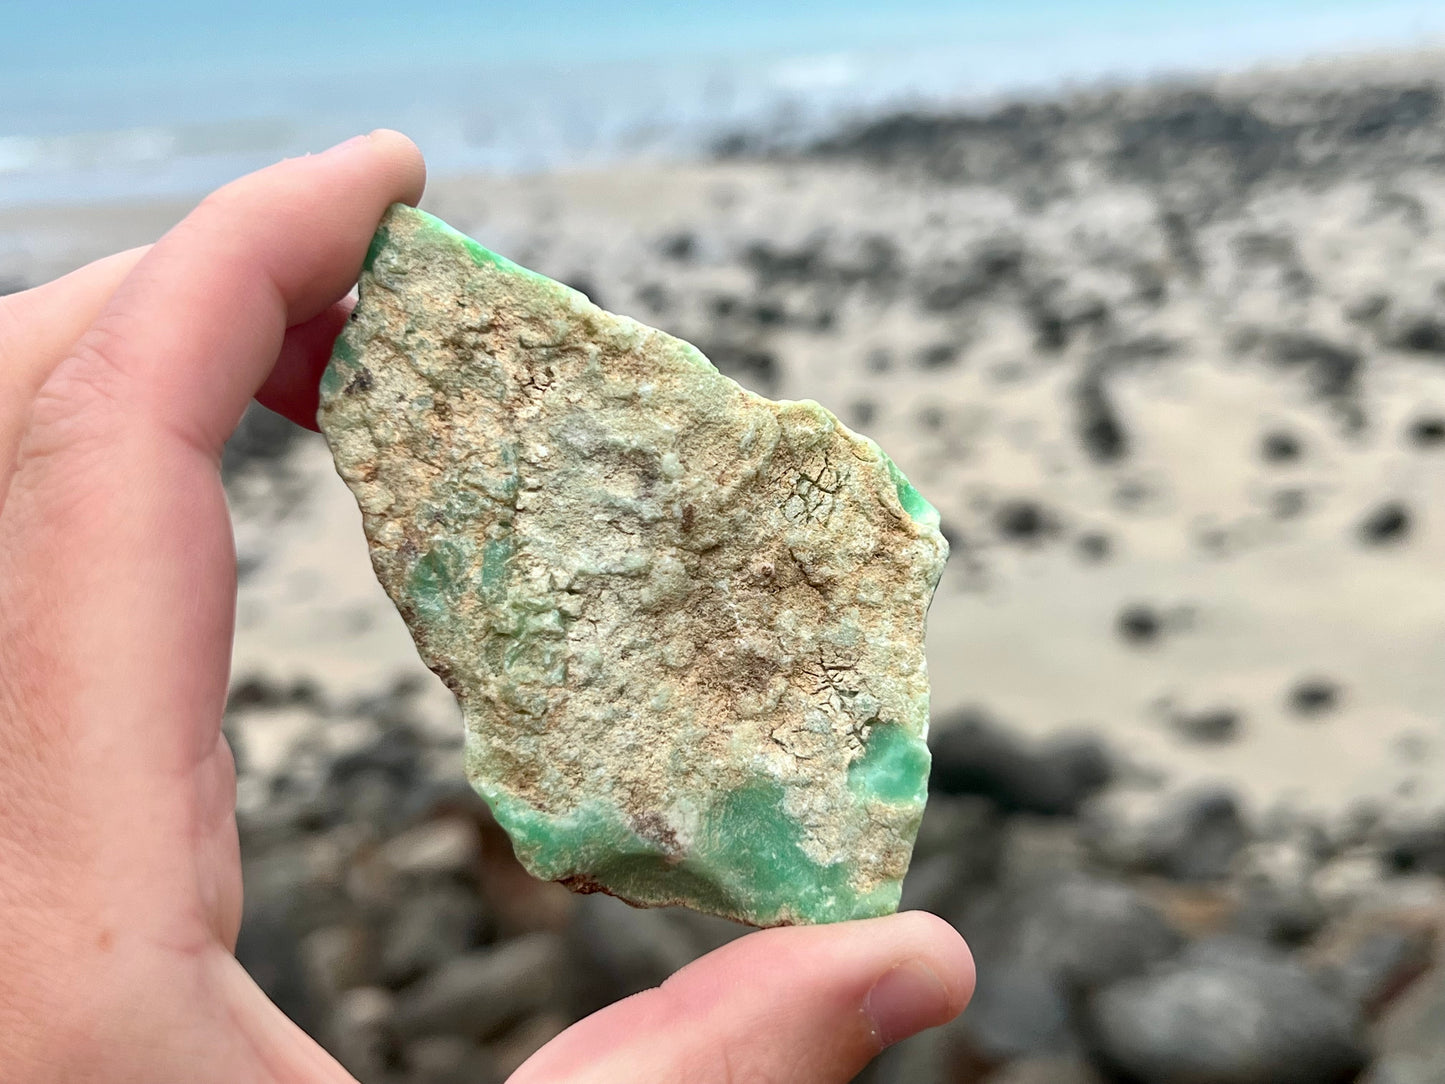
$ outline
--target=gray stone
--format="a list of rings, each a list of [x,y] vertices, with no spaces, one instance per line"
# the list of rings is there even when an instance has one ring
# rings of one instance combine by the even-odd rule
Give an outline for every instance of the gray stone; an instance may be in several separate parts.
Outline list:
[[[480,850],[480,837],[475,823],[459,817],[442,817],[415,826],[392,838],[381,848],[379,856],[396,874],[406,876],[467,875],[475,872]]]
[[[671,920],[671,912],[660,910],[639,910],[607,896],[593,895],[579,901],[567,938],[574,965],[566,988],[571,1007],[579,1015],[587,1014],[622,998],[658,985],[701,953],[689,930]]]
[[[1098,739],[1088,735],[1065,735],[1034,746],[974,709],[967,711],[937,720],[931,743],[934,758],[929,787],[936,792],[951,795],[977,795],[990,799],[1006,812],[1026,812],[1047,815],[1072,815],[1086,799],[1107,784],[1112,774],[1111,762]]]
[[[997,1072],[989,1076],[987,1084],[1103,1084],[1103,1080],[1092,1065],[1083,1057],[1076,1055],[1037,1055],[1012,1061]]]
[[[1082,873],[1067,873],[1000,887],[979,902],[958,926],[977,954],[978,983],[973,1001],[959,1023],[974,1050],[986,1059],[999,1060],[1028,1054],[1067,1051],[1075,1045],[1074,1011],[1080,997],[1091,988],[1140,971],[1175,952],[1181,940],[1139,894],[1125,885]]]
[[[309,871],[297,848],[288,848],[261,862],[248,863],[245,869],[245,910],[235,949],[236,958],[272,1001],[302,1028],[309,1031],[321,1024],[317,995],[304,960],[303,941],[316,915],[325,913],[323,902],[309,881]]]
[[[1068,1051],[1074,1044],[1072,994],[1066,979],[1031,962],[1014,959],[982,967],[979,972],[977,989],[962,1024],[971,1048],[988,1061],[1001,1061],[1027,1054]]]
[[[1016,958],[1083,987],[1093,986],[1140,971],[1177,951],[1181,941],[1157,910],[1130,886],[1098,876],[1078,872],[1038,878],[1024,885],[1005,885],[981,901],[962,924],[962,932],[971,939],[983,970],[985,960]]]
[[[1417,915],[1361,912],[1330,928],[1310,946],[1308,958],[1321,985],[1368,1016],[1373,1016],[1404,991],[1430,968],[1436,957],[1435,931],[1422,924]]]
[[[499,1084],[503,1079],[488,1052],[471,1040],[453,1035],[439,1035],[419,1039],[409,1044],[405,1050],[406,1084]]]
[[[1235,858],[1248,840],[1248,833],[1236,799],[1231,792],[1221,789],[1202,789],[1181,794],[1170,800],[1148,826],[1142,844],[1142,864],[1148,869],[1174,879],[1192,882],[1218,880],[1227,876]]]
[[[997,880],[1005,836],[1004,820],[988,801],[935,794],[930,800],[918,837],[913,864],[904,882],[901,908],[925,910],[952,919]]]
[[[480,897],[458,885],[441,885],[403,896],[381,939],[379,970],[383,981],[394,986],[405,984],[476,947],[487,926],[486,915]]]
[[[1089,1038],[1101,1063],[1118,1079],[1156,1084],[1349,1084],[1368,1060],[1352,1007],[1322,990],[1301,965],[1254,945],[1223,941],[1198,946],[1180,960],[1162,964],[1144,975],[1123,979],[1096,993],[1089,1001],[1085,1016]]]
[[[537,1051],[563,1032],[572,1023],[572,1017],[557,1011],[549,1011],[532,1016],[511,1029],[499,1040],[487,1046],[487,1051],[500,1076],[508,1078]]]
[[[557,992],[564,955],[560,939],[556,935],[536,933],[507,942],[493,948],[456,957],[411,987],[400,992],[391,1025],[398,1036],[408,1041],[425,1035],[452,1034],[482,1039],[491,1037],[507,1025],[546,1006]]]
[[[319,1035],[329,1053],[358,1079],[368,1082],[384,1080],[389,1062],[390,1042],[386,1026],[394,1007],[394,999],[388,991],[373,987],[358,987],[341,994]]]
[[[1313,891],[1312,878],[1319,865],[1319,848],[1307,833],[1289,832],[1282,836],[1248,845],[1233,863],[1233,879],[1239,899],[1233,922],[1235,932],[1263,940],[1289,945],[1302,943],[1321,927],[1327,916],[1326,908]]]

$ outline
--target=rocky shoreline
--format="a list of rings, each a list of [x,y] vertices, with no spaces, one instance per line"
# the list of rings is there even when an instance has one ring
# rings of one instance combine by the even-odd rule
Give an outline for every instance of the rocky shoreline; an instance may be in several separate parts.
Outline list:
[[[1109,1081],[1411,1084],[1437,1080],[1445,1049],[1445,830],[1401,835],[1370,823],[1333,838],[1308,821],[1250,825],[1228,789],[1181,792],[1160,811],[1132,818],[1108,800],[1116,763],[1097,738],[1083,733],[1033,745],[977,716],[941,721],[929,806],[903,902],[944,916],[969,938],[980,968],[976,1001],[959,1021],[888,1050],[860,1079],[875,1084],[927,1081],[1080,1084]],[[227,722],[242,774],[240,813],[248,909],[237,954],[279,1004],[364,1081],[452,1084],[500,1081],[536,1047],[587,1012],[658,983],[686,962],[747,931],[737,925],[676,909],[639,911],[603,896],[580,897],[525,875],[488,811],[459,778],[459,737],[427,713],[415,683],[404,681],[383,694],[334,704],[312,685],[275,686],[249,678],[233,689]],[[256,761],[249,753],[281,729],[291,735],[284,760]]]

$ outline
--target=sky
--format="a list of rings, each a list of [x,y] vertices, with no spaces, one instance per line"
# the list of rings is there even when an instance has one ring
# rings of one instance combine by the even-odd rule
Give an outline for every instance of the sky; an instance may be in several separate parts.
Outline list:
[[[11,78],[66,72],[141,72],[180,68],[222,70],[258,65],[311,64],[327,69],[362,63],[429,59],[439,63],[564,64],[584,59],[656,59],[761,51],[814,51],[873,45],[906,45],[941,35],[1019,43],[1035,36],[1188,32],[1210,33],[1259,26],[1296,24],[1302,36],[1333,23],[1368,34],[1373,26],[1387,36],[1445,28],[1443,5],[1415,0],[1011,0],[873,0],[669,0],[642,4],[600,0],[483,0],[398,3],[393,0],[351,0],[345,5],[317,0],[252,0],[246,3],[182,0],[0,0],[6,32],[0,39],[0,72]]]

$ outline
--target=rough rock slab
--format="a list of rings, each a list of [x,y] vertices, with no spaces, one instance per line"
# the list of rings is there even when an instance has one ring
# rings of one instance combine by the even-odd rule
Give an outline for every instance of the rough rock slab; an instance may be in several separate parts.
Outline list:
[[[894,911],[926,796],[928,687],[923,645],[925,614],[947,553],[935,513],[880,450],[814,402],[769,402],[722,375],[691,345],[592,305],[581,293],[506,261],[427,214],[397,205],[384,218],[361,275],[359,303],[324,375],[319,423],[361,508],[376,573],[409,625],[423,659],[459,697],[467,726],[467,771],[532,873],[582,891],[605,891],[638,905],[682,904],[759,925],[833,921]]]

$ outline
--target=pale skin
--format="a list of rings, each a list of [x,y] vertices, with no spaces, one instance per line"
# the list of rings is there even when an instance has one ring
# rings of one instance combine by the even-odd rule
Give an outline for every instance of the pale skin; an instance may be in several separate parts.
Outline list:
[[[232,956],[242,908],[233,759],[222,733],[236,587],[232,533],[218,468],[221,447],[251,398],[313,428],[317,385],[376,222],[390,202],[420,199],[425,169],[417,148],[397,133],[377,132],[316,156],[287,161],[223,187],[153,246],[112,256],[38,288],[0,299],[0,1081],[129,1084],[216,1082],[330,1084],[354,1079],[271,1004]],[[858,923],[756,932],[692,964],[661,985],[594,1014],[549,1043],[511,1077],[513,1084],[604,1081],[828,1084],[849,1081],[884,1045],[955,1017],[973,991],[973,961],[958,934],[936,917],[912,913]]]

